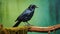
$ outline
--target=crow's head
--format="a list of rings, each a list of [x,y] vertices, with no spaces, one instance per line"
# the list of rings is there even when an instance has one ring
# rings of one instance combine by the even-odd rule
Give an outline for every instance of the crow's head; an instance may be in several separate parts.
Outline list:
[[[39,8],[35,5],[32,5],[32,4],[28,7],[33,9],[34,8]]]

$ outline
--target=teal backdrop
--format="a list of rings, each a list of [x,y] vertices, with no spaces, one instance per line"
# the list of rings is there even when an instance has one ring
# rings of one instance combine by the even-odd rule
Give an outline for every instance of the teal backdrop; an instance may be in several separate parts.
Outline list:
[[[34,4],[38,6],[40,8],[36,8],[34,15],[30,21],[28,22],[31,24],[36,26],[40,26],[44,27],[51,26],[58,24],[60,24],[60,17],[59,19],[60,15],[60,1],[59,3],[60,0],[0,0],[0,24],[3,24],[4,27],[12,27],[15,23],[16,18],[27,8],[29,8],[27,7],[31,4]],[[35,32],[28,32],[28,34],[46,34],[48,33]],[[57,29],[56,34],[59,34],[60,32],[60,30],[58,30]],[[24,25],[23,21],[19,26],[24,26]],[[50,33],[53,34],[53,32]]]

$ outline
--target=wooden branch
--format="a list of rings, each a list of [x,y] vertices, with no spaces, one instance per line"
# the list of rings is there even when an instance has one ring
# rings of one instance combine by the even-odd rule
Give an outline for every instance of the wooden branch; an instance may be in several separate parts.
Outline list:
[[[43,32],[44,31],[45,32],[55,30],[60,28],[60,24],[59,24],[57,25],[56,25],[48,27],[43,27],[31,26],[31,29],[30,27],[29,31],[38,32]]]
[[[0,24],[0,34],[4,32],[5,34],[9,34],[12,33],[12,34],[17,32],[18,33],[22,34],[20,33],[22,32],[23,34],[23,32],[27,33],[27,31],[38,32],[48,32],[48,34],[50,34],[51,31],[54,31],[55,34],[55,30],[60,28],[60,24],[59,24],[52,26],[48,27],[44,27],[32,26],[27,27],[29,26],[18,27],[8,28],[3,28],[3,25]]]
[[[28,31],[28,27],[24,26],[23,27],[19,27],[7,28],[3,28],[3,25],[0,24],[0,34],[27,34]]]

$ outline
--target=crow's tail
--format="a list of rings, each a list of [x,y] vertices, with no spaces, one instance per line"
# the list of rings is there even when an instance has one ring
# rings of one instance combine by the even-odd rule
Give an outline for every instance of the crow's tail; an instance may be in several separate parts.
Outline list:
[[[17,21],[15,25],[12,27],[17,27],[21,22],[22,21]]]

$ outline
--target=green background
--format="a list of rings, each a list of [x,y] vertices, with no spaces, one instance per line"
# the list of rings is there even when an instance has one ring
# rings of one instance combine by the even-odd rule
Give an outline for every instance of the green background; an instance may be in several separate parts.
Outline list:
[[[37,26],[42,26],[42,27],[55,25],[60,23],[59,19],[60,20],[59,16],[60,18],[60,1],[59,3],[60,0],[0,0],[0,23],[3,24],[4,27],[12,27],[15,23],[16,18],[27,8],[29,8],[27,7],[31,4],[34,4],[38,6],[40,8],[36,8],[34,15],[30,21],[28,22],[31,24]],[[48,33],[43,33],[39,32],[41,33],[35,32],[28,32],[28,34],[46,34]],[[23,23],[22,23],[18,26],[23,26],[25,24]],[[59,34],[60,31],[58,30],[57,29],[56,33]],[[50,33],[53,34],[53,32]]]

